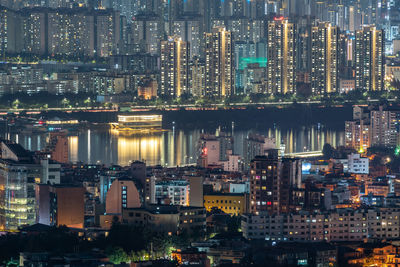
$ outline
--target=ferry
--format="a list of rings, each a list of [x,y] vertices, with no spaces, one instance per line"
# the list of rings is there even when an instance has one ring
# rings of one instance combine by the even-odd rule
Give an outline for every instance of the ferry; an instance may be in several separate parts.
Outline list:
[[[120,132],[130,133],[153,132],[162,131],[162,115],[118,115],[118,122],[111,123],[111,129]]]

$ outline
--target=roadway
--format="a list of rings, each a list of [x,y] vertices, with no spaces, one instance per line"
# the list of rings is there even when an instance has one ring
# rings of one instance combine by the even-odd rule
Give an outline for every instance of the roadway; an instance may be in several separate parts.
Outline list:
[[[254,106],[259,109],[263,109],[264,107],[279,106],[287,106],[292,105],[295,103],[302,105],[320,105],[324,106],[326,102],[318,101],[300,101],[296,102],[292,101],[277,101],[279,102],[235,103],[228,103],[230,104],[221,103],[202,105],[202,106],[194,104],[181,104],[159,105],[148,105],[142,106],[138,105],[130,107],[130,111],[134,112],[147,111],[162,111],[160,110],[172,111],[181,109],[188,110],[213,110],[236,109],[244,109],[248,107]],[[115,112],[119,110],[114,109],[99,107],[85,107],[63,108],[59,107],[57,108],[34,108],[22,109],[24,108],[16,109],[0,109],[0,115],[4,115],[10,112],[18,113],[24,111],[28,114],[37,114],[41,112],[52,111],[79,112],[83,111],[88,112]],[[354,101],[344,100],[342,104],[331,104],[331,106],[336,107],[343,107],[343,104],[354,104]],[[367,103],[374,103],[379,102],[379,99],[370,99]],[[392,99],[387,99],[387,101],[392,102],[398,101],[394,98]]]

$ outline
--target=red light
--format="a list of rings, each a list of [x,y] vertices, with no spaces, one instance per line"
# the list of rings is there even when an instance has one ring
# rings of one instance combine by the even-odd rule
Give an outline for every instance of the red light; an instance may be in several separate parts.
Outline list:
[[[273,202],[269,201],[268,200],[267,205],[271,206],[269,205],[272,205],[272,203]]]
[[[282,16],[278,17],[274,17],[274,21],[283,21],[284,19],[284,17]]]
[[[208,148],[204,148],[203,150],[203,154],[206,155],[207,155],[208,150],[206,149]]]
[[[39,122],[40,125],[44,124],[44,123],[41,119]]]

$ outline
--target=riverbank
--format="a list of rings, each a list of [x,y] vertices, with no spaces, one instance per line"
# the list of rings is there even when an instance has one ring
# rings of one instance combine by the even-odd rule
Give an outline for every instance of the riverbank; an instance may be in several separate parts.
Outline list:
[[[197,127],[205,128],[226,127],[232,127],[232,121],[235,128],[256,128],[267,125],[272,126],[276,124],[284,126],[295,126],[310,125],[320,123],[334,127],[343,125],[345,120],[350,120],[352,117],[352,105],[320,106],[322,105],[299,105],[259,107],[251,106],[233,109],[201,109],[191,110],[179,108],[175,109],[155,110],[136,110],[128,114],[159,114],[163,115],[163,128],[171,128],[175,126],[183,129]],[[81,121],[86,121],[90,123],[108,123],[117,121],[117,114],[129,112],[107,111],[99,111],[95,112],[85,111],[68,112],[62,111],[43,111],[39,113],[30,116],[53,118],[53,117],[77,119]]]

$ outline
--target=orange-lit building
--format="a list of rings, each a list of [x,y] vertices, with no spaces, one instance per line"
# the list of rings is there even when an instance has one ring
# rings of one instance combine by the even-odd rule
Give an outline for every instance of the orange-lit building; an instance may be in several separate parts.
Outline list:
[[[141,79],[139,83],[137,93],[138,93],[138,97],[140,97],[146,100],[149,100],[158,96],[157,95],[158,84],[156,80],[152,78],[148,77],[145,77]]]
[[[388,184],[384,183],[374,183],[370,184],[366,184],[366,194],[369,194],[377,196],[382,196],[387,197],[387,196],[389,192],[389,188]]]
[[[61,163],[67,163],[69,162],[69,158],[68,139],[66,133],[54,132],[56,133],[50,133],[50,138],[49,143],[46,149],[48,151],[51,153],[51,159]]]
[[[139,208],[141,205],[139,194],[136,186],[132,180],[127,178],[128,179],[117,179],[112,183],[110,188],[107,193],[106,200],[106,214],[122,214],[122,209],[127,208]]]
[[[36,187],[36,203],[37,209],[36,222],[47,225],[57,225],[55,226],[65,225],[71,228],[84,228],[84,198],[85,188],[69,185],[59,185],[37,184]]]
[[[199,252],[197,249],[193,248],[192,249],[180,250],[173,251],[171,254],[172,258],[178,262],[180,264],[190,263],[191,264],[198,264],[201,266],[207,267],[210,266],[210,261],[207,257],[207,253],[205,252]]]
[[[367,253],[370,249],[362,246],[356,249],[356,250],[361,257],[356,257],[358,258],[348,260],[348,264],[360,266],[378,266],[393,267],[400,266],[400,260],[399,251],[400,253],[399,247],[389,244],[381,243],[376,245],[378,246],[372,249],[372,253]]]

